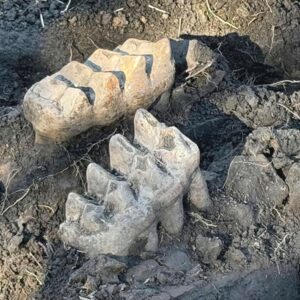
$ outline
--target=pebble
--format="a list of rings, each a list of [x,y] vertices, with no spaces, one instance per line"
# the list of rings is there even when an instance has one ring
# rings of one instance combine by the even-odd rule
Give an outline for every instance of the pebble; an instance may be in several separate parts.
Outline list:
[[[109,24],[110,23],[112,19],[112,15],[108,13],[104,13],[106,14],[103,14],[102,21],[102,25],[104,25],[104,26]]]
[[[71,18],[67,21],[72,25],[75,25],[77,21],[77,17],[75,16]]]
[[[216,237],[213,238],[205,237],[200,234],[196,237],[196,247],[198,251],[203,262],[206,263],[210,264],[215,262],[220,254],[222,250],[223,245],[220,239]]]
[[[147,21],[146,17],[142,16],[140,19],[141,22],[145,24],[147,23]]]

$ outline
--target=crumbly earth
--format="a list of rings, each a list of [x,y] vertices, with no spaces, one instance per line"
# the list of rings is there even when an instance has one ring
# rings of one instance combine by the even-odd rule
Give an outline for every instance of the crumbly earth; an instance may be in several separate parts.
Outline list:
[[[66,13],[61,13],[67,1],[0,0],[0,249],[0,299],[79,299],[164,299],[299,299],[299,279],[298,272],[300,248],[299,211],[297,204],[299,118],[297,112],[297,93],[300,88],[299,83],[290,81],[299,79],[300,19],[299,1],[286,0],[246,1],[151,0],[152,9],[147,1],[137,0],[73,0]],[[158,253],[142,253],[141,257],[114,257],[104,256],[89,260],[85,254],[62,244],[57,234],[59,225],[64,219],[65,202],[70,191],[82,193],[86,190],[85,173],[87,165],[92,161],[108,167],[108,140],[113,133],[122,133],[130,140],[133,136],[132,120],[123,120],[108,128],[93,128],[65,144],[42,147],[34,147],[34,131],[24,118],[20,106],[25,92],[33,83],[58,70],[70,60],[84,61],[97,47],[112,49],[130,37],[154,40],[165,36],[174,37],[198,38],[222,57],[219,62],[226,74],[216,87],[212,88],[205,73],[186,81],[179,70],[168,110],[161,113],[155,107],[152,111],[159,120],[176,126],[199,146],[201,153],[201,168],[206,177],[214,207],[204,214],[186,203],[184,228],[181,234],[172,237],[159,227],[160,248]],[[288,194],[279,188],[288,186]],[[273,83],[286,79],[279,85]],[[243,163],[234,164],[237,159]],[[162,13],[154,8],[167,11]]]

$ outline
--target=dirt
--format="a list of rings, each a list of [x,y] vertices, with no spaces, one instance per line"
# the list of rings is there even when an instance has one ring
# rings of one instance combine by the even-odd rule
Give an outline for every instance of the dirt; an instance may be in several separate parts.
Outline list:
[[[0,0],[0,249],[0,299],[79,299],[136,299],[283,299],[299,299],[299,258],[300,250],[298,188],[299,176],[299,125],[298,104],[299,83],[291,81],[299,80],[300,18],[299,1],[283,0],[251,1],[233,1],[159,0],[151,1],[151,6],[167,11],[165,14],[148,6],[148,1],[135,0],[121,1],[73,0],[66,13],[61,13],[67,1]],[[33,83],[56,71],[70,60],[84,61],[97,47],[112,49],[130,37],[154,40],[164,36],[175,37],[180,36],[188,39],[196,37],[215,51],[223,77],[216,74],[217,86],[210,85],[206,77],[201,76],[185,81],[179,69],[168,111],[151,110],[159,120],[176,126],[201,148],[201,167],[207,180],[214,207],[203,215],[187,203],[184,230],[179,236],[170,236],[160,228],[160,249],[158,253],[143,253],[141,257],[113,257],[105,256],[90,260],[84,254],[62,244],[57,235],[58,226],[64,219],[64,203],[70,191],[85,192],[85,167],[92,161],[108,166],[107,141],[112,133],[119,132],[132,139],[132,120],[123,120],[108,128],[93,128],[65,144],[48,147],[34,147],[34,131],[22,114],[21,104],[25,92]]]

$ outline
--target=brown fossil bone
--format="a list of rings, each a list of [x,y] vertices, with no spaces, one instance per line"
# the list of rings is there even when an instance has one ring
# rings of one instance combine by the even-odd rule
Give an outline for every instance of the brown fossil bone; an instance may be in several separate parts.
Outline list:
[[[121,135],[117,134],[112,137],[109,144],[110,160],[110,167],[122,177],[113,175],[95,163],[91,163],[87,169],[88,196],[86,197],[73,193],[69,194],[66,204],[66,220],[60,227],[60,236],[64,242],[86,252],[91,256],[102,254],[125,255],[136,253],[142,250],[153,251],[157,250],[158,245],[157,224],[160,222],[167,232],[174,234],[182,230],[184,216],[182,199],[185,194],[189,194],[190,201],[200,209],[204,210],[211,206],[206,183],[199,169],[200,152],[197,146],[177,129],[158,122],[150,113],[143,109],[138,109],[135,115],[134,124],[135,132],[134,145]]]
[[[24,97],[23,107],[25,116],[33,125],[36,135],[36,143],[61,142],[84,131],[93,126],[98,125],[104,126],[110,124],[125,115],[132,114],[139,108],[148,108],[157,98],[171,87],[174,81],[175,67],[169,39],[165,38],[155,43],[133,39],[128,40],[113,51],[99,49],[94,52],[84,64],[74,61],[69,63],[56,73],[45,78],[31,87]]]

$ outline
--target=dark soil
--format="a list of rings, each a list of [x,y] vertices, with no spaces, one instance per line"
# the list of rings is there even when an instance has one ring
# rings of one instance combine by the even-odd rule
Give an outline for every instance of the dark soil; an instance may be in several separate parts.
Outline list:
[[[286,177],[291,167],[298,163],[299,155],[297,132],[281,138],[278,130],[299,130],[299,119],[278,104],[288,105],[298,101],[299,84],[289,82],[300,79],[300,2],[288,0],[247,1],[156,0],[152,1],[133,0],[123,1],[73,0],[67,12],[62,14],[67,1],[0,0],[0,251],[0,299],[79,299],[165,299],[299,299],[299,278],[298,274],[300,247],[299,225],[299,209],[296,204],[290,209],[291,200],[297,201],[297,195],[292,197],[278,191],[279,184],[290,186],[292,181]],[[85,192],[85,168],[92,160],[106,167],[108,160],[107,141],[112,133],[119,132],[132,139],[132,120],[124,120],[108,128],[93,128],[66,144],[43,148],[34,146],[34,131],[22,114],[21,104],[25,92],[33,83],[58,70],[70,60],[84,61],[97,47],[112,49],[130,37],[152,40],[165,36],[174,37],[180,36],[188,39],[193,38],[199,39],[217,53],[226,75],[217,87],[204,94],[207,81],[202,78],[195,78],[182,86],[182,81],[177,81],[172,92],[170,110],[162,113],[153,110],[159,120],[176,126],[201,148],[201,166],[207,179],[214,208],[204,215],[186,203],[186,222],[181,236],[170,236],[160,229],[160,249],[158,253],[145,253],[140,257],[119,258],[104,256],[90,261],[84,254],[63,246],[57,235],[58,226],[64,219],[64,204],[69,191]],[[259,147],[275,173],[253,165],[253,145]],[[281,149],[274,153],[273,144],[267,144],[257,130],[262,126],[270,126],[273,141],[278,139]],[[148,4],[167,11],[167,15],[150,8]],[[246,162],[239,167],[232,163],[236,158]],[[226,25],[215,17],[210,10],[230,24]],[[265,186],[271,186],[272,193],[265,193]],[[276,86],[271,84],[282,80],[290,80]],[[43,29],[40,14],[45,22]],[[254,97],[258,104],[253,106]]]

